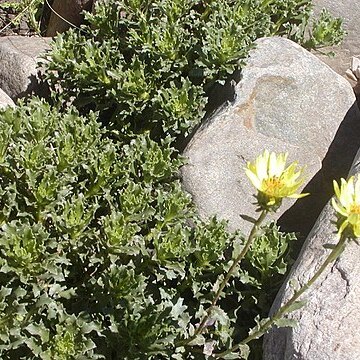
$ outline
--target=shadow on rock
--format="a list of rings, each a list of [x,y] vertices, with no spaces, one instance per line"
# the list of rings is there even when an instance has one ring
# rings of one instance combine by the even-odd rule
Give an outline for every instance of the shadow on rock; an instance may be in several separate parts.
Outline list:
[[[320,213],[333,194],[333,179],[338,181],[341,177],[346,178],[348,174],[355,156],[360,146],[360,122],[358,107],[356,101],[347,113],[338,130],[331,144],[325,157],[322,162],[322,167],[314,176],[302,191],[311,195],[298,201],[283,214],[278,220],[278,224],[284,232],[297,232],[299,240],[294,247],[294,256],[297,256],[306,237],[309,233]]]

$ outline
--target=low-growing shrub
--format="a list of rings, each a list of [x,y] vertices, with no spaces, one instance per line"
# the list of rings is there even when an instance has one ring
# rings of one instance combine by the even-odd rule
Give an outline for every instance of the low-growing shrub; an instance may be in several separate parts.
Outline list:
[[[57,37],[52,50],[48,55],[47,75],[55,95],[62,89],[62,99],[66,102],[71,101],[83,112],[93,109],[99,110],[106,125],[116,128],[125,137],[150,129],[152,139],[160,138],[167,134],[174,136],[189,133],[203,117],[207,94],[215,82],[223,82],[232,74],[241,68],[256,39],[263,36],[282,35],[309,46],[319,46],[339,42],[343,34],[340,20],[322,14],[321,21],[315,23],[316,31],[306,34],[311,12],[311,0],[214,0],[210,1],[196,0],[97,0],[94,14],[87,14],[88,26],[84,26],[81,31],[73,30]]]
[[[2,139],[0,154],[1,203],[0,256],[0,354],[2,359],[197,359],[205,356],[192,347],[183,347],[178,344],[191,336],[211,297],[212,290],[229,265],[229,260],[240,251],[242,241],[239,235],[227,233],[224,224],[214,219],[204,222],[197,217],[189,196],[182,191],[177,175],[181,160],[165,139],[159,144],[150,139],[147,133],[138,136],[126,145],[106,138],[94,114],[82,118],[73,108],[62,114],[44,102],[34,99],[27,104],[0,112],[0,131]],[[267,311],[263,297],[264,289],[286,269],[281,259],[291,238],[278,232],[276,227],[270,226],[247,258],[247,269],[239,269],[227,291],[231,300],[221,302],[209,335],[219,349],[231,344],[235,325],[235,340],[254,324],[252,317],[256,307],[244,306],[259,299],[261,311]]]

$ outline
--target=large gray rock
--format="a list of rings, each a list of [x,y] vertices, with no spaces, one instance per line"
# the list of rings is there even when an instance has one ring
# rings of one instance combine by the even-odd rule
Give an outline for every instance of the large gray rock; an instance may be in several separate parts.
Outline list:
[[[8,106],[15,106],[15,104],[11,98],[0,88],[0,109],[4,108]]]
[[[188,165],[183,168],[182,178],[185,189],[192,194],[200,213],[204,217],[216,214],[221,218],[229,220],[229,230],[240,229],[248,233],[251,224],[240,217],[241,214],[256,216],[253,196],[254,190],[245,175],[243,168],[265,149],[277,152],[288,152],[290,161],[296,160],[302,165],[306,165],[307,191],[313,195],[297,202],[286,200],[280,210],[273,218],[278,218],[284,230],[299,231],[303,234],[307,234],[327,201],[332,194],[331,178],[338,178],[347,174],[360,143],[360,134],[359,113],[351,87],[346,80],[334,72],[313,55],[296,44],[284,38],[275,37],[259,39],[242,73],[242,80],[235,86],[235,100],[208,120],[196,131],[183,154],[188,157]],[[220,93],[214,97],[221,97]]]
[[[37,64],[40,54],[46,51],[49,47],[50,39],[46,38],[34,37],[9,36],[7,37],[0,37],[0,87],[14,100],[27,94],[33,91],[38,92],[44,91],[37,77]]]
[[[313,0],[315,13],[318,14],[323,7],[329,10],[333,16],[340,17],[343,19],[344,29],[346,30],[347,34],[341,45],[329,48],[320,49],[324,52],[332,51],[337,55],[334,57],[330,57],[317,53],[317,56],[331,67],[337,72],[342,75],[345,75],[345,71],[349,68],[350,62],[352,56],[360,57],[360,5],[358,1],[350,0],[344,0],[340,1],[336,0]]]
[[[359,244],[352,240],[347,246],[336,262],[330,265],[314,285],[302,298],[307,300],[307,305],[287,316],[298,321],[298,326],[294,328],[273,329],[264,337],[264,360],[360,360],[360,338],[359,334],[360,314],[360,277]],[[293,294],[289,284],[290,279],[296,279],[300,286],[309,280],[324,261],[331,250],[324,248],[324,244],[336,244],[335,226],[333,222],[336,218],[331,205],[327,204],[309,235],[298,258],[291,271],[287,280],[278,294],[271,311],[273,313]],[[358,174],[360,169],[360,150],[354,161],[351,174]]]

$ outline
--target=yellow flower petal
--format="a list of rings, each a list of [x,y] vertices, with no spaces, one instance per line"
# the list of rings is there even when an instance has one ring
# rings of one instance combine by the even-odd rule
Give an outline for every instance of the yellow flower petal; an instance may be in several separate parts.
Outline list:
[[[340,198],[340,189],[338,184],[334,179],[333,181],[333,185],[335,193],[335,195],[338,197],[336,198]]]
[[[353,226],[353,230],[355,237],[359,238],[360,236],[360,224],[358,223],[354,225]]]
[[[340,235],[341,235],[347,226],[348,224],[347,220],[345,220],[341,225],[339,228],[338,233]]]
[[[269,153],[266,151],[265,151],[263,156],[258,158],[255,165],[256,173],[260,180],[260,181],[268,177],[268,171]]]
[[[355,237],[360,237],[360,181],[358,178],[355,183],[354,175],[347,180],[341,178],[340,182],[340,186],[336,181],[333,181],[335,196],[332,200],[331,203],[334,209],[338,214],[339,218],[338,225],[338,233],[341,235],[347,226],[351,227],[352,232]]]
[[[335,210],[336,211],[340,214],[344,216],[348,216],[347,215],[346,209],[340,207],[334,198],[332,198],[332,205]]]
[[[256,177],[256,173],[255,175],[250,169],[245,169],[245,172],[248,177],[255,188],[260,189],[261,187],[261,181],[257,175]]]
[[[288,195],[287,197],[291,198],[295,198],[297,199],[305,197],[310,195],[310,193],[299,193],[301,194],[296,194]]]

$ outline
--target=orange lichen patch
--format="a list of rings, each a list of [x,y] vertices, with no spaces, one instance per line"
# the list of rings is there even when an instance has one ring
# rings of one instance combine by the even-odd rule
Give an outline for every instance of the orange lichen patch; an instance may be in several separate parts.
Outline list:
[[[253,127],[253,122],[252,118],[248,117],[246,117],[244,121],[244,126],[248,129],[253,129],[254,125]]]
[[[238,113],[242,119],[243,117],[244,119],[243,124],[247,129],[251,130],[255,128],[254,120],[255,118],[255,114],[254,103],[256,95],[255,91],[254,91],[246,102],[236,109],[236,113]]]

